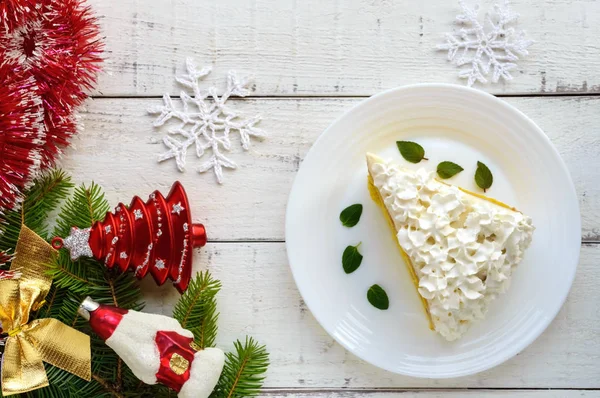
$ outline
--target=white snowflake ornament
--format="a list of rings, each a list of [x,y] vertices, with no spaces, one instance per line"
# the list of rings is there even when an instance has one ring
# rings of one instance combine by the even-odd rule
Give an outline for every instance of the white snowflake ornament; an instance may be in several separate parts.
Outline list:
[[[188,58],[186,62],[187,74],[175,78],[178,82],[192,91],[192,96],[184,91],[179,92],[182,105],[181,109],[176,108],[168,93],[163,95],[163,105],[149,108],[149,114],[160,114],[152,124],[156,127],[162,126],[171,119],[177,119],[180,123],[169,131],[162,141],[169,150],[158,157],[159,163],[174,157],[179,171],[184,171],[188,148],[194,145],[197,158],[204,158],[206,150],[210,149],[212,153],[207,161],[199,165],[198,172],[204,172],[212,169],[219,183],[223,182],[223,167],[233,169],[237,168],[236,163],[223,154],[222,150],[230,151],[231,147],[230,133],[235,132],[239,134],[242,148],[247,151],[251,144],[251,136],[262,140],[267,136],[262,130],[256,127],[262,118],[258,115],[245,119],[225,104],[231,96],[245,97],[250,93],[248,89],[250,81],[246,78],[238,78],[235,72],[230,71],[227,77],[227,88],[221,97],[218,96],[216,87],[211,87],[206,90],[201,90],[199,84],[202,79],[211,72],[211,67],[205,67],[199,71],[192,59]]]
[[[527,39],[525,31],[521,30],[517,32],[511,25],[517,21],[519,15],[512,12],[507,0],[499,4],[495,4],[492,13],[486,13],[483,23],[478,21],[479,5],[470,8],[461,0],[459,4],[464,12],[456,17],[456,23],[462,26],[457,32],[445,34],[446,43],[437,46],[438,50],[448,50],[448,60],[460,67],[467,65],[469,66],[460,70],[459,77],[467,79],[467,85],[471,86],[478,81],[484,84],[488,81],[486,77],[492,70],[492,82],[497,83],[499,79],[512,80],[511,70],[517,66],[514,62],[518,60],[520,56],[528,56],[528,47],[533,44],[532,40]]]

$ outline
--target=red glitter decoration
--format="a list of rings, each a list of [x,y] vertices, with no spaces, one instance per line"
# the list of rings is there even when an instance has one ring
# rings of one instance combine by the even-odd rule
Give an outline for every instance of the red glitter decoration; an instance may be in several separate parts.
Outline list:
[[[118,268],[123,272],[129,269],[134,272],[137,278],[141,279],[149,272],[159,286],[171,279],[175,287],[182,293],[187,289],[192,273],[192,248],[204,246],[208,240],[203,224],[193,224],[187,196],[183,187],[179,182],[175,182],[166,199],[159,191],[155,191],[145,203],[136,195],[127,207],[121,202],[112,213],[107,213],[103,221],[96,222],[89,231],[88,245],[94,258],[104,262],[109,269]],[[65,246],[70,249],[73,260],[80,255],[70,247],[69,239],[75,235],[80,235],[83,231],[73,228],[70,238],[55,238],[52,243],[56,249]],[[85,245],[85,242],[76,242],[78,246]]]
[[[32,76],[36,85],[36,92],[43,104],[43,118],[46,144],[41,151],[42,167],[52,166],[63,148],[68,145],[70,139],[76,130],[72,114],[73,110],[87,98],[86,92],[94,87],[100,67],[103,45],[100,39],[100,31],[96,20],[89,7],[79,0],[0,0],[0,62],[4,65],[11,65],[18,70],[21,79]]]
[[[4,209],[11,209],[22,200],[21,194],[27,183],[38,171],[40,167],[41,153],[45,140],[45,135],[43,129],[43,112],[41,100],[37,94],[37,86],[32,76],[28,77],[18,69],[7,64],[0,64],[0,212]]]
[[[52,167],[56,159],[60,154],[63,148],[68,146],[71,138],[77,131],[77,127],[73,115],[65,110],[60,108],[55,108],[54,112],[45,112],[44,117],[44,124],[46,136],[46,142],[41,153],[42,161],[42,168]]]
[[[35,9],[26,20],[10,29],[5,29],[0,36],[0,51],[6,62],[18,65],[33,74],[40,88],[40,93],[44,98],[45,106],[51,110],[56,106],[70,110],[75,106],[80,105],[87,96],[86,91],[94,87],[100,66],[103,45],[100,39],[100,30],[89,6],[84,6],[81,0],[42,0],[36,2]],[[22,4],[27,0],[21,0]]]
[[[35,0],[2,0],[0,3],[0,20],[4,26],[0,27],[6,30],[11,30],[25,21],[31,16],[35,9]]]

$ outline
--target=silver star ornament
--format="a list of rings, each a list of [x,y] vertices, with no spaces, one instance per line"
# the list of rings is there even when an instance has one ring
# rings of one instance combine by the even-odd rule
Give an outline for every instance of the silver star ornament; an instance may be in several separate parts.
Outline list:
[[[63,242],[64,247],[68,249],[70,252],[71,259],[74,261],[83,256],[89,257],[93,257],[93,255],[90,245],[89,247],[90,228],[81,229],[73,227],[69,236],[64,239]]]

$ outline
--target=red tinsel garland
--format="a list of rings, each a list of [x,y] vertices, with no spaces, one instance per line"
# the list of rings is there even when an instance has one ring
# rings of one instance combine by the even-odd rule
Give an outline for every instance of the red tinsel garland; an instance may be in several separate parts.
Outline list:
[[[2,28],[9,30],[13,29],[21,23],[23,23],[35,9],[34,4],[35,4],[34,0],[2,0],[0,3],[0,20],[3,24]]]
[[[0,102],[6,102],[4,96],[11,95],[11,102],[18,93],[23,94],[23,90],[11,91],[22,86],[20,82],[28,82],[28,87],[42,105],[40,113],[43,125],[42,137],[21,138],[22,148],[28,147],[31,152],[12,153],[6,145],[11,133],[5,126],[23,122],[18,113],[22,108],[6,113],[9,109],[6,103],[2,105],[4,109],[4,125],[0,118],[0,163],[6,165],[5,157],[21,158],[20,162],[10,164],[12,169],[0,170],[0,193],[4,193],[4,200],[0,200],[0,210],[7,206],[8,192],[12,192],[13,200],[18,197],[17,188],[22,188],[32,177],[32,166],[28,162],[32,159],[41,160],[42,167],[52,166],[63,148],[68,145],[70,139],[76,132],[73,110],[87,98],[86,92],[94,87],[100,66],[103,44],[100,39],[100,30],[89,6],[84,5],[82,0],[0,0],[0,65],[7,73],[0,76],[4,83],[0,93]],[[40,146],[39,139],[44,139]]]
[[[27,183],[39,169],[41,160],[41,150],[45,142],[45,135],[43,127],[43,106],[40,98],[37,94],[37,84],[32,76],[25,78],[19,69],[6,64],[0,66],[0,210],[4,208],[11,208],[20,201],[20,193]]]

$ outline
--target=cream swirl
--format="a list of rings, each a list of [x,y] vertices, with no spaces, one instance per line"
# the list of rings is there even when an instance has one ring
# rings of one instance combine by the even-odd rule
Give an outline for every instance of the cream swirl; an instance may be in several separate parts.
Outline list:
[[[465,333],[473,321],[485,318],[489,302],[508,289],[513,268],[521,261],[525,250],[530,244],[534,228],[530,218],[516,211],[464,192],[458,188],[436,180],[433,174],[421,168],[415,172],[384,163],[374,163],[370,169],[371,175],[395,224],[398,242],[409,257],[419,280],[418,292],[426,299],[436,331],[449,341],[458,339]]]

